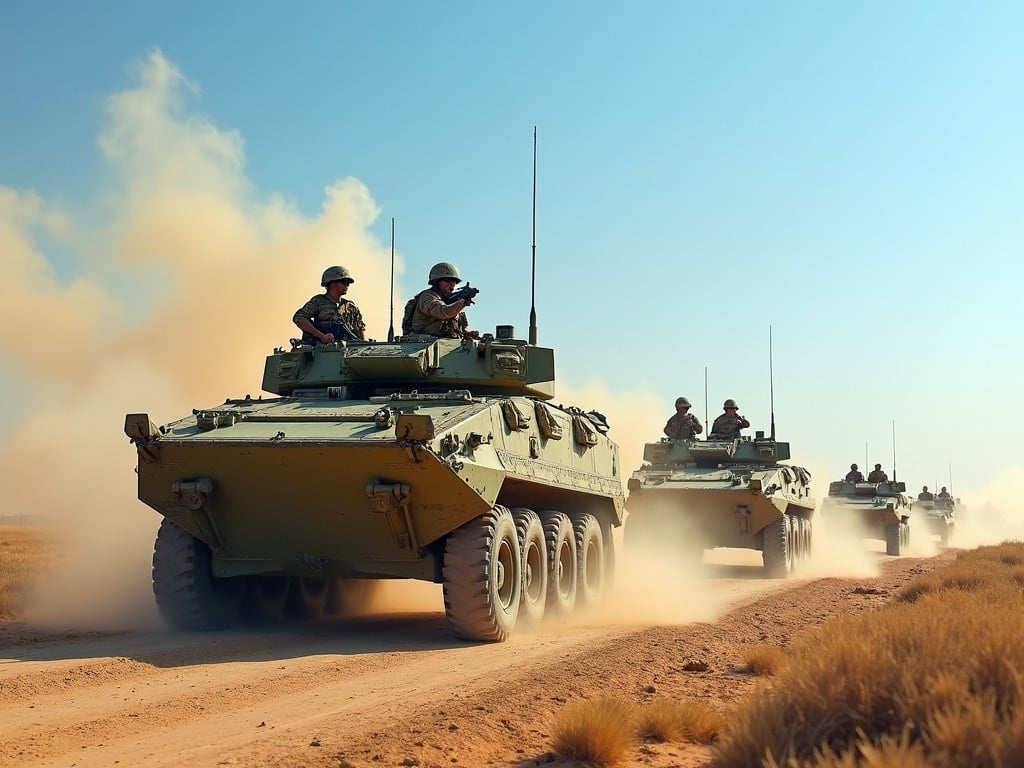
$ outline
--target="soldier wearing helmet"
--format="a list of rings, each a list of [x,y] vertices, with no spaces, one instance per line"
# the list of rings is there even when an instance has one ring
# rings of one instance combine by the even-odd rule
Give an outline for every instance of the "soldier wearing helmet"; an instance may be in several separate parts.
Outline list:
[[[867,482],[885,482],[888,480],[887,475],[882,469],[882,465],[880,463],[876,463],[873,470],[868,475]]]
[[[317,342],[325,344],[344,339],[364,339],[366,326],[360,311],[355,303],[345,297],[349,287],[355,280],[344,266],[331,266],[323,272],[321,284],[325,289],[324,293],[315,295],[294,314],[293,321],[303,333],[303,342],[312,344]]]
[[[444,338],[479,338],[479,332],[468,330],[468,321],[463,308],[474,303],[472,296],[451,301],[452,294],[461,279],[458,269],[455,265],[447,262],[441,262],[432,267],[428,276],[428,283],[431,287],[422,291],[410,302],[412,306],[407,329],[403,320],[403,332],[429,335]]]
[[[664,433],[673,441],[693,439],[704,430],[698,418],[689,412],[691,405],[686,397],[678,397],[675,402],[676,413],[671,416],[664,428]]]
[[[929,491],[927,486],[923,486],[921,493],[918,494],[918,500],[923,501],[934,501],[934,495]]]
[[[864,482],[864,476],[862,472],[860,472],[857,463],[850,464],[850,471],[846,474],[845,479],[846,482],[859,483]]]
[[[950,494],[945,486],[942,486],[937,496],[940,499],[952,499]]]
[[[736,401],[730,398],[725,401],[723,407],[724,413],[718,416],[713,423],[709,439],[716,440],[731,440],[738,439],[741,435],[739,431],[743,428],[747,428],[751,425],[746,418],[738,414],[738,407]]]

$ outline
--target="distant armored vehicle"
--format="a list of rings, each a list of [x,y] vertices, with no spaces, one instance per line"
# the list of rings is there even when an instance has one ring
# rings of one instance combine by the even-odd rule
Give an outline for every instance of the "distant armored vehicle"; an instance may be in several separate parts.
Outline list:
[[[816,500],[811,492],[810,473],[804,468],[780,463],[790,458],[789,444],[768,438],[759,430],[754,438],[744,437],[733,440],[665,440],[645,445],[643,467],[633,472],[628,482],[627,547],[636,543],[664,548],[696,557],[707,547],[729,547],[761,550],[765,574],[775,577],[787,575],[798,562],[810,554]]]
[[[539,621],[546,611],[563,614],[598,603],[613,559],[611,531],[623,520],[623,495],[617,446],[606,436],[607,424],[600,414],[554,405],[554,351],[516,339],[509,325],[477,341],[406,335],[390,343],[355,341],[279,349],[266,359],[263,389],[280,397],[231,399],[158,428],[145,413],[127,415],[124,429],[138,450],[138,497],[164,517],[153,550],[153,589],[161,613],[175,628],[200,629],[228,626],[245,617],[268,620],[282,613],[309,618],[322,612],[338,584],[362,579],[403,578],[442,583],[446,616],[456,634],[473,640],[504,640],[521,623]]]
[[[937,497],[930,500],[918,498],[913,504],[914,508],[922,513],[917,518],[923,521],[929,535],[938,535],[940,542],[943,546],[948,546],[955,529],[957,508],[954,500],[950,498]]]
[[[905,483],[893,481],[871,482],[850,482],[843,480],[830,483],[828,494],[823,504],[822,514],[842,525],[850,526],[863,533],[865,537],[884,538],[887,554],[897,556],[902,555],[909,545],[911,502],[905,494]]]

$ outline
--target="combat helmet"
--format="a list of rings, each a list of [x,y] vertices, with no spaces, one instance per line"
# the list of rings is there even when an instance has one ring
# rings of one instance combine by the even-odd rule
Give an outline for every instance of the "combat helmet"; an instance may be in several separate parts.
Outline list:
[[[687,407],[692,407],[690,401],[685,397],[681,396],[676,399],[675,404],[676,407],[683,405]]]
[[[726,399],[723,405],[723,409],[728,408],[739,408],[735,400],[731,398],[728,399]]]
[[[434,265],[430,270],[427,283],[432,285],[438,280],[445,278],[453,279],[457,282],[461,282],[461,277],[457,267],[453,264],[448,262],[441,262]]]
[[[338,281],[342,281],[350,284],[355,282],[350,273],[344,266],[331,266],[323,272],[321,284],[324,288],[331,282]]]

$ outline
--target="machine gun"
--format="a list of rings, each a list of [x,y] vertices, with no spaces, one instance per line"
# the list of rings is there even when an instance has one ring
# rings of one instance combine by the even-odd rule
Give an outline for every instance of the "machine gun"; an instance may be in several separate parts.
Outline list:
[[[453,303],[460,300],[464,300],[467,304],[471,304],[476,295],[480,292],[479,289],[471,287],[468,281],[466,284],[452,293],[448,299],[448,303]]]
[[[343,322],[339,320],[329,322],[314,322],[313,325],[320,332],[325,334],[329,333],[333,335],[336,341],[357,341],[361,339]],[[320,343],[319,339],[304,331],[302,335],[302,343],[314,346]]]

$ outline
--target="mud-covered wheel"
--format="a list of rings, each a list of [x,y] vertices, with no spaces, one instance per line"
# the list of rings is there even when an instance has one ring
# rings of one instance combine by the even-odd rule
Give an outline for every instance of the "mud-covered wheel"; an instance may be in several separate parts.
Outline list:
[[[317,618],[323,614],[327,605],[330,591],[330,581],[324,577],[301,576],[291,578],[291,587],[284,608],[284,613],[288,618],[302,620]]]
[[[910,529],[909,522],[905,521],[901,524],[901,534],[903,550],[905,551],[909,549],[910,541]]]
[[[254,623],[269,623],[279,619],[283,611],[290,589],[290,577],[283,575],[253,575],[246,578],[245,595],[242,605],[242,616],[246,621]]]
[[[763,559],[764,571],[767,576],[774,578],[784,578],[791,572],[793,565],[792,528],[788,516],[784,515],[767,526],[763,532]]]
[[[605,583],[605,558],[603,537],[600,523],[594,515],[583,513],[574,516],[573,521],[577,559],[577,607],[587,610],[598,605],[603,598]]]
[[[174,628],[188,630],[214,630],[235,625],[239,619],[245,584],[244,578],[214,578],[211,569],[211,553],[209,547],[172,521],[163,519],[155,540],[152,573],[154,594],[161,615]]]
[[[577,589],[577,552],[575,535],[571,521],[564,513],[552,511],[541,514],[547,551],[548,573],[548,584],[547,607],[549,612],[562,616],[570,615],[575,608]]]
[[[519,620],[535,625],[541,621],[545,611],[548,577],[547,550],[543,526],[538,515],[531,510],[519,508],[511,510],[515,521],[522,560],[523,580]]]
[[[502,507],[495,507],[487,513],[465,524],[450,534],[446,543],[443,565],[443,590],[446,615],[453,630],[462,637],[470,640],[504,641],[515,628],[520,607],[522,583],[521,556],[515,522],[510,511]]]
[[[901,556],[904,544],[904,524],[900,523],[891,523],[886,526],[885,532],[886,554],[893,556]]]

